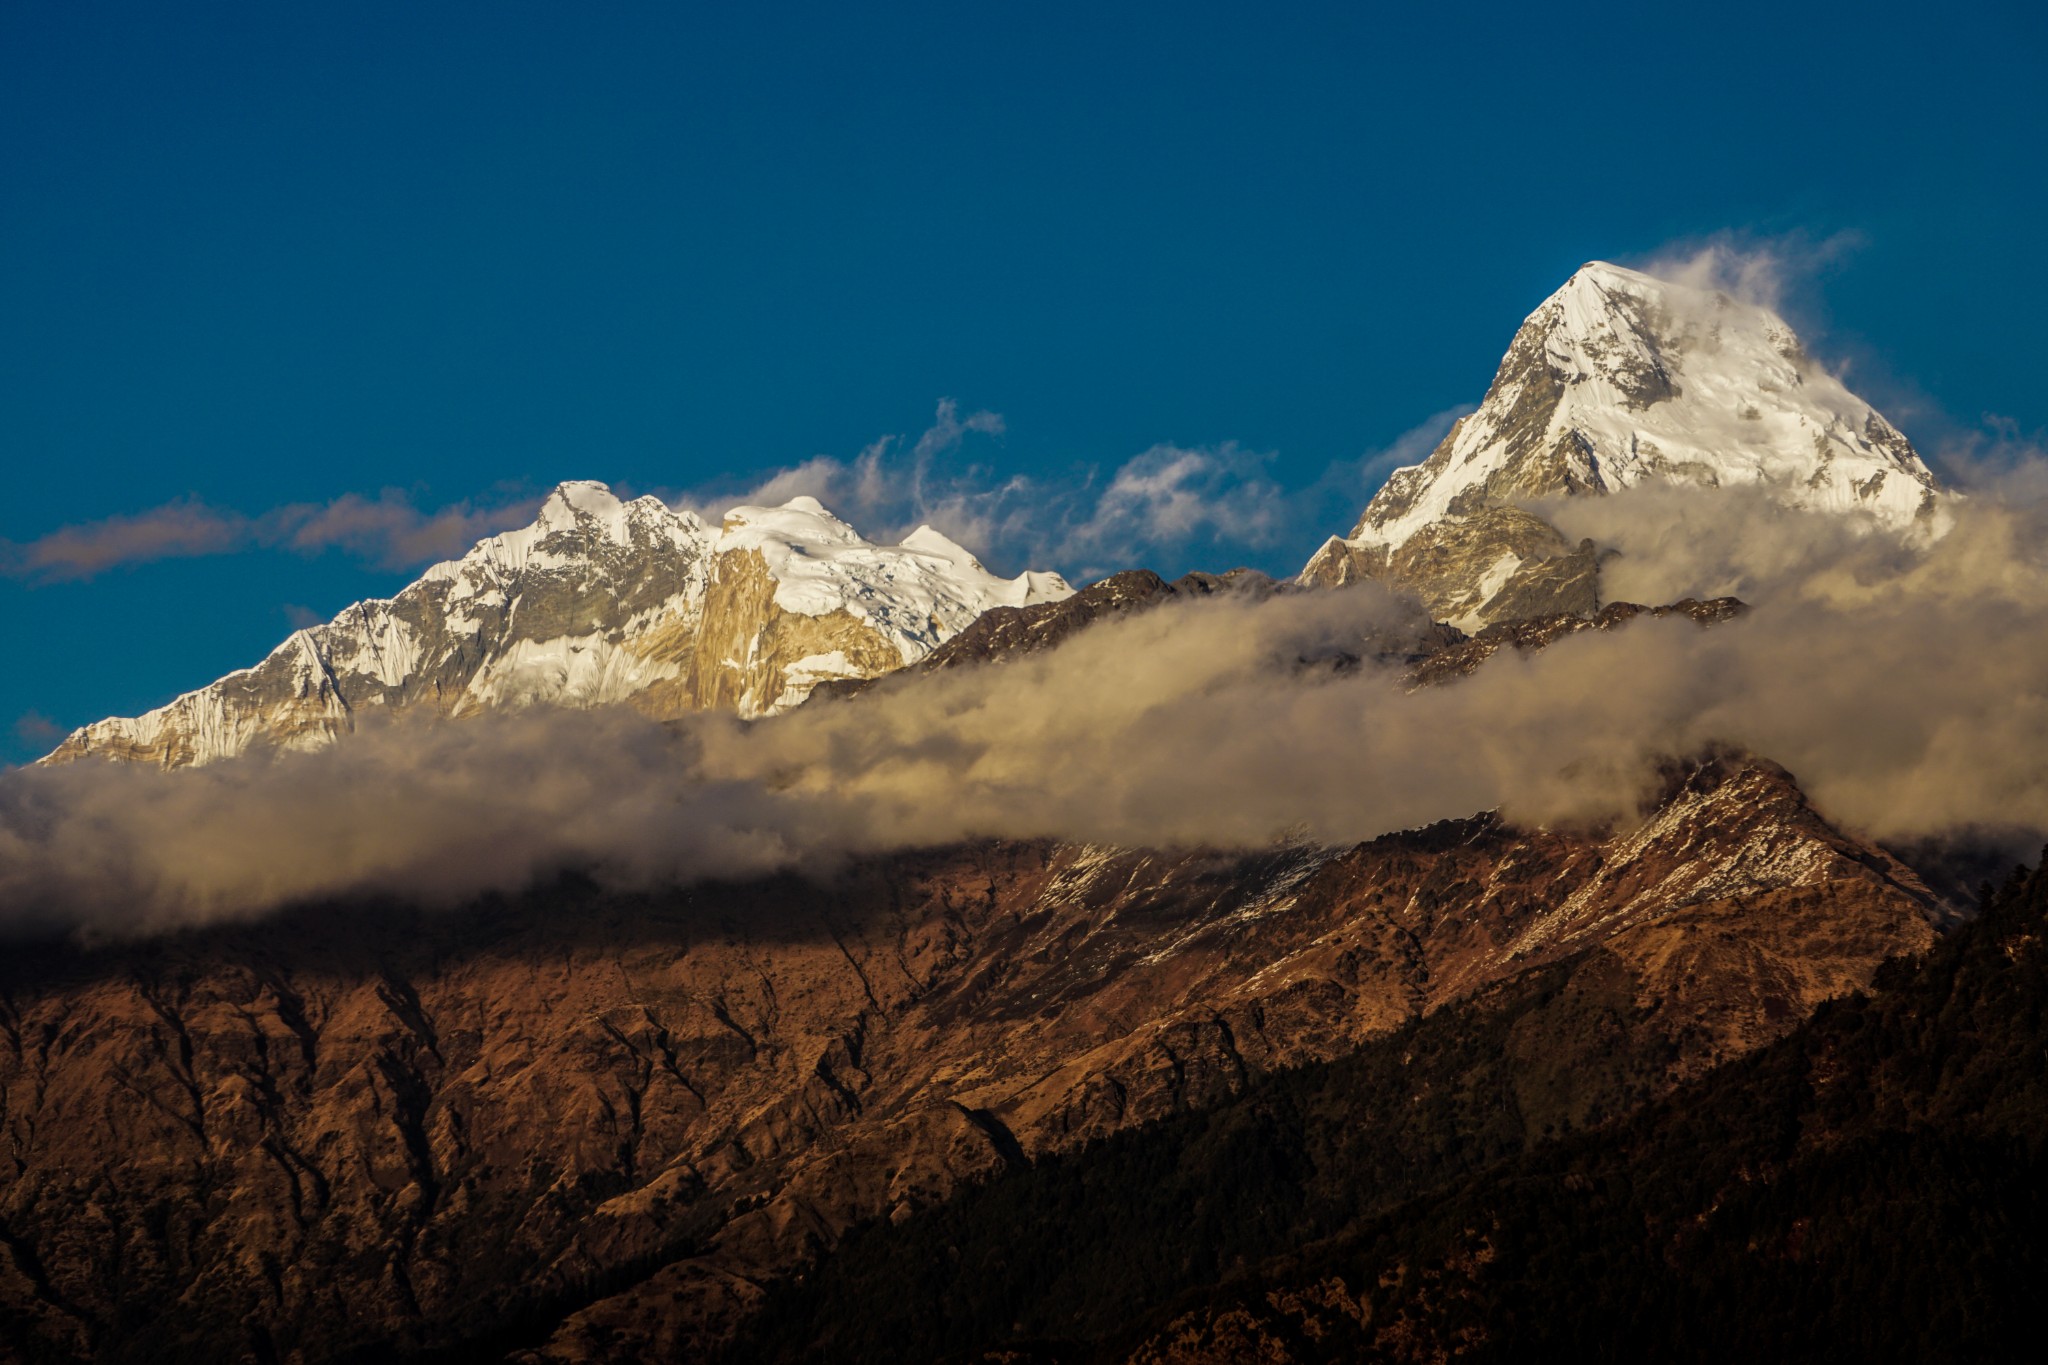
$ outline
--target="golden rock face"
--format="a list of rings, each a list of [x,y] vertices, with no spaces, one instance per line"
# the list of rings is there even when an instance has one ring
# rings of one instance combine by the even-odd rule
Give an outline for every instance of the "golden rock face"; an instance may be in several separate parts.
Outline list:
[[[730,709],[744,716],[758,716],[799,701],[821,674],[803,669],[804,660],[833,659],[834,676],[872,678],[901,666],[905,662],[897,645],[868,623],[844,609],[814,617],[784,610],[775,603],[775,583],[759,551],[744,550],[720,554],[714,563],[701,622],[696,628],[689,671],[689,709]]]
[[[1553,613],[1589,614],[1599,608],[1597,555],[1587,546],[1574,547],[1550,525],[1516,506],[1488,506],[1469,515],[1432,524],[1400,546],[1391,549],[1333,538],[1311,559],[1300,580],[1308,585],[1330,587],[1370,578],[1417,595],[1434,618],[1470,628]]]

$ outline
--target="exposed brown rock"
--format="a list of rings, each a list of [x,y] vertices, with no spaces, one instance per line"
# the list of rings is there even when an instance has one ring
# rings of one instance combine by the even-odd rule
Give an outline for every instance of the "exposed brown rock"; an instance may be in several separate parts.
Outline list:
[[[1672,1081],[1786,1030],[1821,998],[1865,982],[1881,959],[1928,943],[1932,898],[1896,861],[1828,827],[1771,766],[1722,757],[1687,768],[1641,828],[1601,835],[1515,830],[1488,816],[1386,837],[1347,851],[1284,847],[1250,857],[999,843],[875,860],[820,885],[792,879],[629,900],[569,889],[441,919],[359,906],[116,951],[17,953],[0,996],[0,1300],[12,1338],[106,1359],[328,1359],[356,1346],[389,1350],[447,1343],[523,1320],[545,1359],[669,1359],[718,1341],[745,1317],[765,1281],[802,1263],[860,1219],[901,1215],[1012,1162],[1232,1093],[1260,1071],[1325,1057],[1535,965],[1591,950],[1641,996],[1645,1026],[1669,1036]]]
[[[902,657],[894,641],[845,610],[814,617],[786,611],[775,603],[775,583],[759,550],[720,553],[713,560],[703,617],[689,643],[688,700],[672,708],[655,701],[642,707],[656,714],[719,708],[757,716],[790,704],[789,695],[801,697],[810,680],[795,680],[792,667],[807,657],[839,652],[851,667],[873,677],[901,667]]]
[[[1516,506],[1477,507],[1471,514],[1431,525],[1398,547],[1389,548],[1331,538],[1309,561],[1298,581],[1313,587],[1334,587],[1370,579],[1417,595],[1435,619],[1483,624],[1554,613],[1589,614],[1597,608],[1599,556],[1589,541],[1575,547],[1547,523]],[[1516,564],[1504,577],[1495,578],[1495,568],[1509,558]]]
[[[1678,615],[1687,617],[1706,627],[1737,617],[1749,609],[1739,598],[1723,597],[1703,602],[1689,598],[1673,604],[1651,607],[1625,602],[1613,603],[1588,616],[1556,613],[1500,622],[1430,655],[1411,671],[1410,680],[1419,685],[1440,683],[1471,674],[1503,647],[1526,653],[1539,650],[1559,640],[1586,630],[1610,630],[1646,615],[1654,619]]]

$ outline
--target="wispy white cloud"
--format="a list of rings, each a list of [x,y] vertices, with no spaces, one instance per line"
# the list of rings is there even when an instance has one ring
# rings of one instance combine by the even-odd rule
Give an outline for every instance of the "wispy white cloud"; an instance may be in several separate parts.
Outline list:
[[[733,505],[777,505],[801,494],[815,497],[874,541],[895,542],[928,524],[1005,570],[1053,567],[1082,578],[1196,556],[1219,570],[1285,551],[1295,541],[1304,556],[1322,536],[1347,530],[1389,471],[1425,457],[1464,408],[1438,413],[1379,450],[1331,462],[1307,485],[1289,487],[1277,477],[1278,457],[1230,441],[1198,445],[1161,443],[1115,463],[1079,465],[1060,476],[1001,471],[1006,422],[1000,413],[964,409],[951,398],[938,401],[930,424],[915,436],[883,435],[849,458],[821,454],[747,483],[656,492],[673,505],[693,509],[715,524]],[[185,498],[155,508],[67,526],[20,545],[0,542],[0,573],[36,584],[87,579],[115,568],[167,559],[270,549],[306,554],[336,551],[384,568],[408,568],[460,554],[481,537],[516,526],[532,517],[538,499],[466,500],[428,509],[403,491],[387,489],[373,497],[348,493],[324,503],[296,503],[253,514]]]
[[[898,539],[927,524],[1003,567],[1054,567],[1078,578],[1200,554],[1217,568],[1232,567],[1300,542],[1304,556],[1322,536],[1347,530],[1392,469],[1424,458],[1467,407],[1436,413],[1383,448],[1331,462],[1308,484],[1290,487],[1276,476],[1277,454],[1249,449],[1234,441],[1197,445],[1161,443],[1111,465],[1082,465],[1061,476],[1002,474],[995,467],[1006,425],[1002,415],[984,410],[963,414],[951,398],[939,402],[931,425],[914,439],[887,434],[847,459],[821,454],[745,488],[699,490],[666,496],[713,519],[736,503],[776,504],[802,494],[815,497],[874,539]]]
[[[1807,233],[1757,234],[1729,230],[1701,238],[1681,239],[1626,263],[1642,272],[1696,288],[1718,291],[1748,303],[1782,312],[1789,301],[1802,295],[1829,270],[1844,262],[1865,244],[1861,233],[1843,230],[1820,238]]]
[[[1289,494],[1265,473],[1274,457],[1227,443],[1212,447],[1155,446],[1123,463],[1094,496],[1063,510],[1065,529],[1052,549],[1062,559],[1085,563],[1084,573],[1128,565],[1117,560],[1134,549],[1176,549],[1201,545],[1234,548],[1264,548],[1288,525]]]
[[[979,460],[961,458],[963,445],[973,436],[1000,439],[1006,430],[1002,415],[981,409],[962,415],[955,399],[939,399],[932,424],[912,441],[892,433],[873,440],[850,460],[823,453],[749,483],[731,483],[658,493],[672,505],[690,508],[714,522],[731,506],[778,505],[796,496],[812,496],[873,538],[897,539],[927,523],[980,550],[996,538],[1003,522],[1003,505],[1024,495],[1032,487],[1025,479],[999,479]]]
[[[1937,472],[1955,487],[1966,492],[2000,496],[2031,504],[2048,503],[2048,431],[2023,432],[2015,419],[1997,414],[1985,414],[1979,426],[1947,431],[1927,457]]]

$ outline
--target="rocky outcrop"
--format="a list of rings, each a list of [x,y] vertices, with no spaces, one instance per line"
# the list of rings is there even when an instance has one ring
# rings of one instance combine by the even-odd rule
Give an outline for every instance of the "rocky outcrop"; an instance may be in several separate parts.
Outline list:
[[[1097,622],[1155,606],[1182,596],[1180,587],[1147,570],[1130,570],[1111,575],[1062,599],[1025,606],[993,608],[921,660],[896,674],[903,682],[921,674],[1015,658],[1049,649]],[[848,698],[868,689],[873,679],[857,678],[822,682],[811,694],[820,701]]]
[[[1610,604],[1590,614],[1555,613],[1523,617],[1490,625],[1474,636],[1453,641],[1418,662],[1408,676],[1417,685],[1437,684],[1470,675],[1503,647],[1529,653],[1586,630],[1613,630],[1645,615],[1653,619],[1682,615],[1705,628],[1741,615],[1749,609],[1740,599],[1725,597],[1702,602],[1689,598],[1674,604],[1652,607],[1623,602]]]
[[[327,624],[296,632],[264,660],[139,717],[106,719],[74,732],[49,758],[56,762],[94,756],[180,768],[262,749],[319,747],[351,731],[365,714],[424,711],[457,716],[492,708],[625,704],[660,717],[714,707],[756,717],[795,706],[823,679],[870,678],[921,658],[993,607],[1058,601],[1071,591],[1055,574],[996,579],[958,545],[925,527],[894,547],[872,545],[808,497],[774,508],[736,507],[716,530],[648,496],[624,503],[599,483],[570,483],[553,491],[532,526],[486,539],[461,559],[437,565],[392,599],[358,603]]]
[[[1588,613],[1598,607],[1598,556],[1590,541],[1573,548],[1557,530],[1518,507],[1490,507],[1469,516],[1427,526],[1398,548],[1331,538],[1310,562],[1298,580],[1308,587],[1338,587],[1355,581],[1376,580],[1420,596],[1434,617],[1472,627],[1479,623],[1561,612]]]
[[[673,709],[725,709],[747,716],[769,715],[803,700],[819,681],[872,678],[903,666],[900,644],[842,606],[814,615],[789,611],[775,600],[776,581],[760,551],[748,547],[720,553],[715,562],[701,618],[687,641],[689,690],[686,704]]]
[[[1806,357],[1791,329],[1773,312],[1720,295],[1594,261],[1583,267],[1522,324],[1477,411],[1458,422],[1425,462],[1394,471],[1347,538],[1330,538],[1308,563],[1299,581],[1327,587],[1370,576],[1417,593],[1436,616],[1469,630],[1526,616],[1598,609],[1598,556],[1591,544],[1572,544],[1528,508],[1549,499],[1597,495],[1651,483],[1706,488],[1755,487],[1787,506],[1865,516],[1893,529],[1932,525],[1940,515],[1936,482],[1909,442],[1878,413]]]

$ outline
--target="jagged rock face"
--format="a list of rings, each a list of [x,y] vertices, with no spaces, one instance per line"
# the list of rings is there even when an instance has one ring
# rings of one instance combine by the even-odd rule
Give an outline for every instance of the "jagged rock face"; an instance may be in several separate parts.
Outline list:
[[[1351,849],[1281,848],[1249,857],[1000,843],[876,859],[821,885],[789,879],[627,900],[569,888],[445,917],[336,906],[256,927],[113,951],[18,953],[0,969],[0,1337],[49,1344],[60,1358],[308,1361],[447,1344],[523,1320],[539,1360],[667,1359],[700,1351],[733,1331],[770,1278],[800,1265],[862,1218],[903,1215],[1006,1165],[1230,1094],[1259,1072],[1325,1057],[1533,967],[1592,954],[1638,998],[1637,1025],[1667,1038],[1671,1082],[1783,1032],[1822,999],[1863,985],[1884,957],[1925,947],[1940,909],[1909,870],[1827,825],[1771,765],[1726,757],[1679,769],[1641,826],[1604,835],[1516,830],[1489,816],[1390,836]]]
[[[1130,570],[1111,575],[1059,601],[993,609],[905,673],[905,681],[917,674],[1012,660],[1051,649],[1094,623],[1171,602],[1224,596],[1256,601],[1296,589],[1255,570],[1240,568],[1220,574],[1196,571],[1169,582],[1149,570]]]
[[[1128,570],[1109,576],[1058,600],[1016,607],[994,607],[927,656],[893,675],[902,684],[923,674],[1018,658],[1048,650],[1097,622],[1149,608],[1183,596],[1182,589],[1148,570]],[[872,687],[874,679],[825,680],[812,690],[811,697],[819,702],[848,699]]]
[[[1478,410],[1460,421],[1426,461],[1394,472],[1349,537],[1326,542],[1301,574],[1302,582],[1330,586],[1361,577],[1381,578],[1417,592],[1438,616],[1468,629],[1539,612],[1588,611],[1597,606],[1597,559],[1520,506],[1538,499],[1599,494],[1653,482],[1713,488],[1755,485],[1788,506],[1867,515],[1898,529],[1936,516],[1937,494],[1932,475],[1905,437],[1831,375],[1807,359],[1791,329],[1773,313],[1726,297],[1597,262],[1584,266],[1522,324]]]
[[[1417,685],[1441,684],[1471,674],[1502,647],[1528,652],[1542,649],[1558,640],[1585,630],[1612,630],[1644,614],[1656,619],[1681,614],[1704,628],[1739,616],[1749,608],[1740,599],[1725,597],[1701,602],[1689,598],[1674,604],[1647,608],[1635,603],[1611,603],[1588,616],[1563,613],[1527,616],[1492,624],[1470,638],[1452,642],[1416,663],[1408,676]]]
[[[1059,600],[1072,591],[1056,575],[1032,573],[1001,581],[945,537],[924,527],[898,547],[873,546],[808,497],[774,508],[737,507],[717,530],[648,496],[623,503],[600,483],[571,483],[554,490],[531,526],[483,540],[464,558],[435,566],[391,600],[356,603],[329,624],[296,632],[265,660],[140,717],[108,719],[78,730],[50,757],[58,761],[97,756],[178,767],[259,749],[329,744],[367,714],[425,709],[455,716],[496,706],[631,704],[659,716],[716,706],[762,716],[795,706],[822,678],[868,678],[921,658],[992,607]]]

